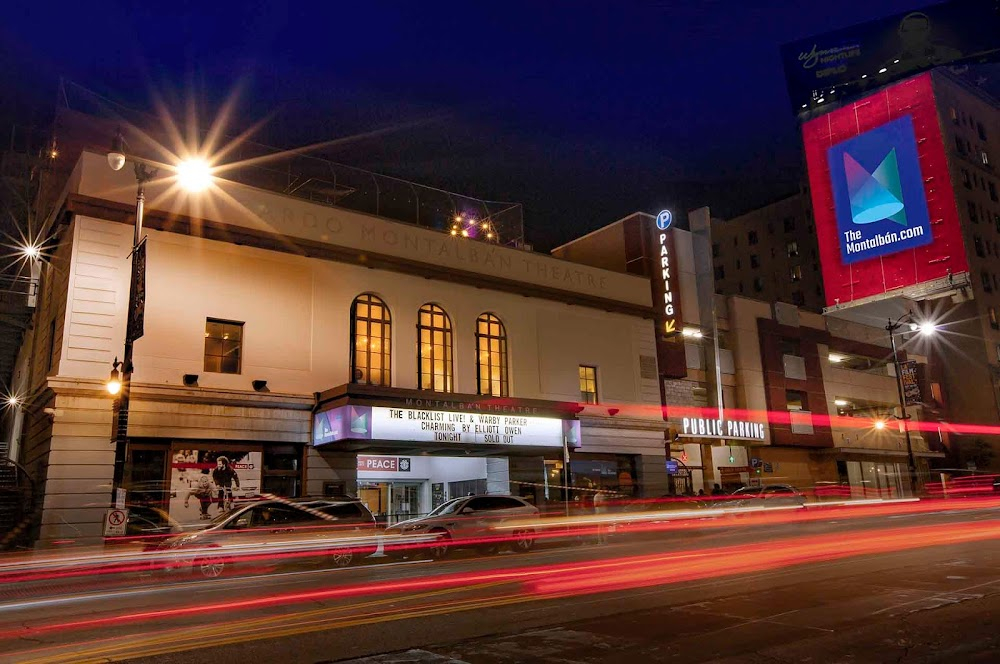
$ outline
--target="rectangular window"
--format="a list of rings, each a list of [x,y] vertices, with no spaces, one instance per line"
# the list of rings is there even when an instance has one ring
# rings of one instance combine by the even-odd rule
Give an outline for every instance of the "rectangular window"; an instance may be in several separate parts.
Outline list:
[[[960,155],[965,155],[965,150],[963,140],[959,135],[955,137],[956,146],[957,150]]]
[[[796,306],[800,306],[804,305],[805,301],[804,294],[802,291],[792,291],[792,301]]]
[[[1000,320],[998,317],[997,311],[995,307],[989,307],[988,312],[989,317],[990,325],[993,329],[1000,329]]]
[[[717,258],[719,256],[720,252],[720,244],[718,243],[713,243],[712,246],[712,256],[713,258]]]
[[[980,140],[987,141],[985,129],[983,124],[979,122],[976,123],[977,129],[977,133],[980,139]]]
[[[715,266],[715,276],[714,274],[716,280],[723,280],[725,277],[725,271],[723,265]]]
[[[974,223],[978,223],[978,213],[977,208],[974,202],[968,200],[967,205],[968,214],[971,222]]]
[[[233,374],[241,374],[242,340],[244,323],[210,318],[206,320],[205,339],[204,368],[206,372]]]
[[[585,403],[594,404],[598,403],[598,399],[596,379],[596,367],[581,365],[579,367],[579,375],[581,402]]]
[[[989,161],[988,154],[985,150],[981,150],[981,158],[982,164],[987,166],[989,165]]]
[[[797,339],[782,337],[779,342],[779,350],[782,355],[789,355],[800,356],[801,350],[801,342]]]
[[[991,181],[988,185],[989,193],[990,197],[992,201],[997,202],[1000,198],[998,198],[998,194],[997,189],[995,183]]]
[[[762,292],[764,288],[764,282],[762,277],[755,277],[753,283],[754,288],[755,292]]]
[[[985,292],[993,292],[993,283],[990,274],[987,270],[981,270],[981,281],[982,287]]]
[[[796,241],[789,241],[786,246],[786,250],[788,257],[795,257],[799,256],[799,250]]]
[[[959,123],[959,118],[958,113],[954,107],[950,107],[950,115],[952,123],[958,125]]]
[[[984,257],[984,251],[982,238],[978,235],[974,235],[974,248],[975,252],[978,257]]]
[[[802,276],[801,265],[796,265],[791,267],[790,273],[790,277],[793,282],[801,281]]]
[[[760,268],[760,263],[759,256],[756,254],[752,254],[750,257],[750,264],[751,268]]]
[[[786,217],[783,221],[784,232],[786,233],[791,232],[795,230],[795,219],[791,217]]]
[[[968,189],[972,189],[972,182],[970,174],[966,169],[962,169],[961,172],[963,185]]]
[[[757,231],[753,230],[748,232],[748,244],[752,246],[758,244],[758,236]]]
[[[786,402],[786,408],[790,411],[802,411],[807,410],[806,394],[804,392],[797,390],[785,390]]]

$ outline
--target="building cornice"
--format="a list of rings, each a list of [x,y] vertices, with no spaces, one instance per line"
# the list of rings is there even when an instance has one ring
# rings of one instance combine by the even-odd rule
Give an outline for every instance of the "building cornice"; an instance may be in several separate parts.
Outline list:
[[[578,418],[583,428],[618,429],[639,430],[665,432],[672,423],[661,419],[612,416],[588,416],[580,415]]]
[[[154,209],[146,209],[143,225],[152,229],[306,257],[349,264],[361,267],[391,271],[409,275],[559,302],[611,312],[652,319],[654,313],[652,307],[569,291],[521,281],[427,263],[381,253],[367,251],[361,252],[354,248],[263,231],[206,219],[198,219],[180,214],[170,214]],[[122,223],[134,224],[134,206],[111,200],[74,193],[67,197],[66,210],[72,213]]]
[[[194,388],[182,386],[150,384],[133,382],[131,386],[131,397],[134,401],[188,403],[250,407],[257,408],[272,408],[311,411],[315,404],[315,396],[264,392],[262,393],[214,388]],[[48,377],[46,387],[58,396],[74,396],[107,399],[109,411],[113,400],[107,393],[104,381],[87,378],[57,377]]]

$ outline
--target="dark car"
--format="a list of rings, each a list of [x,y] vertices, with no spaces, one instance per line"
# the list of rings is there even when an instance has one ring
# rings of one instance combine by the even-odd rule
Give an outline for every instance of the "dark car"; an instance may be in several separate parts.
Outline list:
[[[125,535],[105,537],[105,542],[109,544],[139,544],[150,545],[175,536],[182,532],[182,527],[164,510],[158,507],[146,504],[126,504],[127,515]]]
[[[783,484],[776,484],[758,487],[745,487],[735,492],[722,504],[726,507],[762,507],[766,508],[787,507],[795,507],[802,506],[806,501],[806,497],[792,486]]]
[[[502,542],[492,541],[496,538],[509,538],[510,547],[517,552],[527,552],[532,548],[539,510],[519,497],[504,495],[479,495],[453,499],[439,506],[426,516],[398,523],[386,529],[384,541],[386,554],[402,557],[424,551],[412,544],[420,538],[432,542],[425,550],[432,558],[443,558],[453,548],[474,547],[487,552],[498,552]]]
[[[169,539],[156,548],[166,555],[169,568],[185,567],[194,568],[206,577],[218,577],[229,566],[252,562],[281,563],[295,561],[326,560],[341,568],[375,552],[378,544],[375,519],[365,506],[356,498],[305,499],[265,499],[244,504],[218,516],[200,530]]]

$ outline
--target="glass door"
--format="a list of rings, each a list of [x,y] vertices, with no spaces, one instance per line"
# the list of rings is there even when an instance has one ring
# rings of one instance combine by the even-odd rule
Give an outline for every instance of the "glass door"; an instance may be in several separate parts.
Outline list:
[[[420,483],[408,483],[392,482],[391,487],[391,503],[390,522],[394,523],[416,517],[423,513],[420,504]]]

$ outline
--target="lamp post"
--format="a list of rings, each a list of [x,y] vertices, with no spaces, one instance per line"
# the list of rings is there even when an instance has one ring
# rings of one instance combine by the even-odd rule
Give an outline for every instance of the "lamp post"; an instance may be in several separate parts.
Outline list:
[[[137,186],[133,246],[130,256],[131,272],[124,350],[121,362],[116,357],[107,386],[109,393],[116,397],[114,409],[113,432],[115,451],[112,490],[112,502],[116,500],[123,481],[127,455],[127,440],[131,379],[134,368],[132,359],[134,341],[142,336],[145,304],[145,241],[142,236],[145,198],[145,185],[157,176],[158,170],[143,162],[133,158],[133,165]],[[181,188],[190,192],[201,192],[213,183],[212,168],[204,158],[190,157],[172,167],[176,172],[177,182]],[[125,166],[127,159],[124,149],[126,144],[122,132],[118,128],[107,156],[108,164],[112,170],[119,171]]]
[[[906,401],[903,389],[901,373],[895,339],[897,331],[902,328],[904,319],[910,318],[911,320],[908,324],[910,331],[928,335],[933,334],[937,327],[931,322],[917,323],[912,321],[912,313],[907,311],[894,322],[890,317],[885,328],[889,335],[894,370],[900,408],[900,420],[902,421],[907,448],[908,472],[911,484],[911,490],[915,493],[917,489],[917,477],[915,460],[909,426],[908,422],[910,418],[906,410]],[[884,430],[884,422],[880,428],[876,422],[876,428]]]
[[[138,160],[134,160],[134,170],[137,186],[133,245],[130,257],[131,274],[123,358],[120,363],[116,358],[107,387],[112,396],[117,394],[114,410],[113,430],[115,449],[112,489],[112,504],[117,500],[118,489],[122,487],[127,456],[127,440],[131,379],[134,368],[132,360],[134,340],[142,336],[142,319],[145,301],[145,252],[141,250],[145,197],[145,184],[157,176],[157,170]],[[116,171],[122,170],[126,162],[122,132],[118,130],[107,155],[109,166]],[[121,371],[119,380],[119,366]]]

